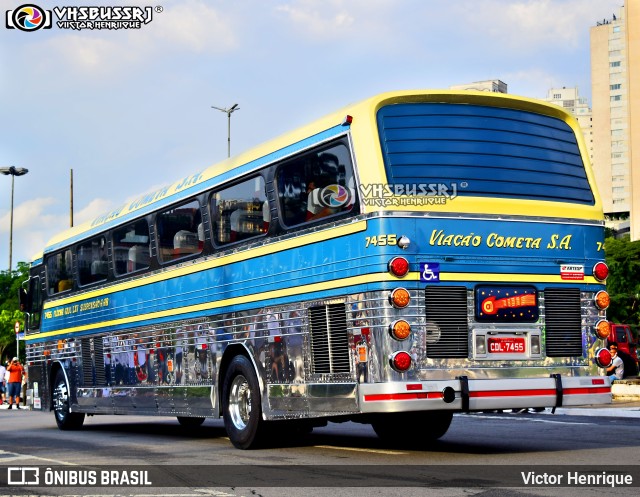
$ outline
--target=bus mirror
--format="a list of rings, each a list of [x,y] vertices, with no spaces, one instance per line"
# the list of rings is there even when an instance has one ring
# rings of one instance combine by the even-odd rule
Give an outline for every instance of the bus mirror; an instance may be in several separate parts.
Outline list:
[[[29,295],[25,289],[21,288],[19,291],[19,298],[20,310],[24,312],[28,312],[30,311],[30,307],[29,303],[30,303]]]

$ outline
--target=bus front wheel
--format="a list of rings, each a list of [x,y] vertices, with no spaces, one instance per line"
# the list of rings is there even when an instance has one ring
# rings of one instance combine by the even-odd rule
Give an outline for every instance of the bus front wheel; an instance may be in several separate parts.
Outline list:
[[[263,434],[264,423],[262,419],[260,389],[254,369],[250,361],[244,356],[238,355],[232,360],[226,373],[223,385],[223,415],[225,428],[232,443],[238,449],[249,449],[257,447]]]
[[[57,425],[60,430],[76,430],[81,428],[83,424],[85,416],[83,413],[74,413],[70,412],[70,393],[66,378],[62,370],[58,370],[55,379],[53,394],[53,407],[55,418]]]
[[[395,413],[379,414],[371,423],[372,427],[380,439],[386,442],[403,444],[418,445],[427,444],[442,437],[448,430],[452,421],[453,413],[449,411],[434,411],[430,412],[417,412]]]

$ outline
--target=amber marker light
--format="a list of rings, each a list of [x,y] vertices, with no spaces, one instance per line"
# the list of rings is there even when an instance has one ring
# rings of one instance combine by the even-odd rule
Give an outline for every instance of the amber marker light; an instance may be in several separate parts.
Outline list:
[[[595,304],[598,309],[603,310],[609,307],[610,303],[610,299],[609,294],[605,291],[603,290],[596,293],[595,298]]]
[[[595,264],[593,268],[593,276],[598,280],[602,282],[605,281],[608,276],[609,272],[609,268],[605,262],[600,261]]]
[[[607,339],[611,332],[611,326],[608,321],[603,319],[597,322],[595,326],[596,335],[601,339]]]
[[[411,328],[408,322],[404,320],[396,320],[390,327],[390,332],[392,337],[398,340],[404,340],[409,337],[411,332]]]
[[[409,271],[409,262],[403,257],[393,257],[388,263],[388,271],[395,276],[400,277],[404,277]]]
[[[404,372],[408,370],[411,366],[412,361],[411,357],[408,353],[403,351],[399,351],[391,355],[390,360],[390,364],[393,369],[399,372]]]
[[[598,366],[602,368],[605,368],[611,365],[612,359],[610,352],[605,348],[599,348],[595,353],[595,360]]]
[[[403,308],[407,306],[410,301],[410,297],[409,293],[406,289],[402,288],[395,288],[391,293],[389,298],[392,305],[397,308]]]

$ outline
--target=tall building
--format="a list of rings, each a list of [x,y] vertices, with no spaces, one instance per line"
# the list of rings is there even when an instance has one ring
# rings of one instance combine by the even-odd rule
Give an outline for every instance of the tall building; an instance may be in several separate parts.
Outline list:
[[[501,93],[507,93],[507,84],[499,80],[484,80],[486,81],[481,81],[465,84],[451,86],[449,89],[454,90],[468,90],[487,91]]]
[[[640,0],[626,0],[618,15],[601,21],[591,28],[591,69],[592,91],[593,141],[594,149],[593,166],[605,213],[610,218],[629,218],[631,239],[640,240]]]
[[[571,88],[564,87],[560,88],[553,88],[549,90],[547,96],[544,100],[559,106],[571,113],[575,116],[580,126],[583,133],[591,162],[594,160],[593,143],[592,111],[588,104],[587,99],[579,96],[578,88],[575,87]]]

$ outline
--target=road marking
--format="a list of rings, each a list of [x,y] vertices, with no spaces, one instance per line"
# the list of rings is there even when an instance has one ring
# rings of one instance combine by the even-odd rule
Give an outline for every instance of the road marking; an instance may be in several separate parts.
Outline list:
[[[361,452],[376,453],[380,454],[389,455],[405,455],[408,453],[404,452],[387,450],[376,449],[354,448],[333,446],[323,445],[316,445],[312,447],[318,448],[339,450]]]
[[[600,424],[597,423],[584,423],[578,422],[562,421],[548,420],[537,418],[530,418],[528,417],[515,415],[511,416],[498,416],[488,415],[474,414],[474,418],[493,419],[507,419],[512,420],[517,419],[541,423],[559,424],[578,425],[591,425],[595,426]]]
[[[47,462],[55,464],[73,466],[79,465],[75,463],[71,463],[54,459],[45,458],[26,454],[22,454],[0,450],[0,457],[2,462],[7,461],[26,459],[30,459]]]

